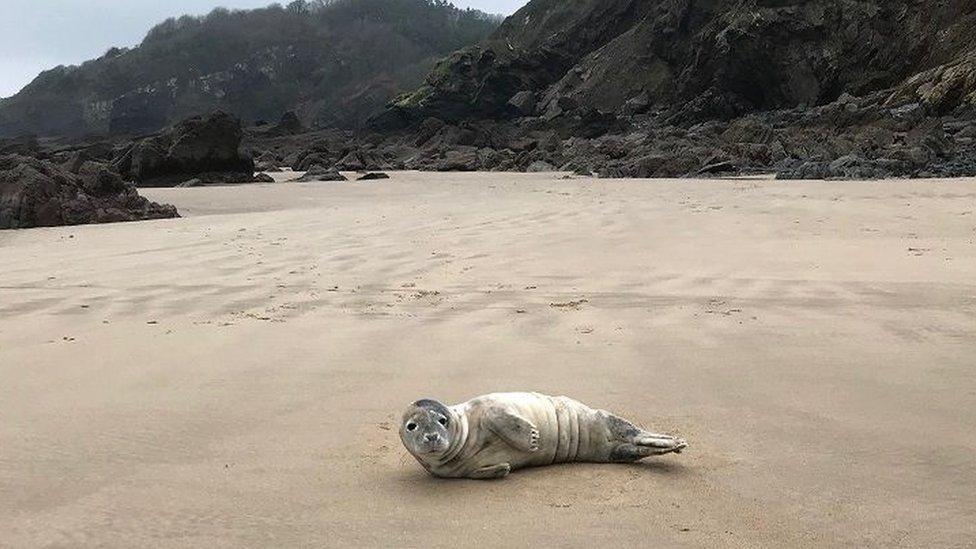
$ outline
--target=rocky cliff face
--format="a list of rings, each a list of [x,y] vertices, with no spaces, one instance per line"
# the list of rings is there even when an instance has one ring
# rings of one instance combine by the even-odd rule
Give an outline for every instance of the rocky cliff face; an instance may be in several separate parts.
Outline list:
[[[497,26],[497,20],[480,12],[460,10],[437,0],[335,0],[328,2],[292,2],[286,9],[279,6],[249,11],[216,10],[206,17],[172,19],[154,28],[136,49],[113,48],[100,58],[76,67],[58,67],[42,74],[16,96],[0,101],[0,136],[31,134],[44,136],[135,135],[153,132],[190,116],[221,108],[242,118],[248,123],[277,120],[285,111],[296,111],[301,123],[311,126],[354,126],[397,93],[416,87],[437,58],[484,38]]]
[[[887,89],[889,105],[919,102],[940,114],[976,101],[974,64],[976,23],[976,3],[965,0],[808,0],[582,0],[578,1],[534,0],[510,18],[484,43],[456,53],[436,66],[418,90],[395,101],[387,111],[373,120],[376,128],[400,127],[434,116],[450,121],[490,118],[503,119],[535,114],[552,118],[580,108],[623,114],[664,111],[673,123],[688,124],[713,119],[729,119],[752,112],[825,105],[846,94],[858,97]],[[525,97],[532,96],[531,109],[525,109]]]

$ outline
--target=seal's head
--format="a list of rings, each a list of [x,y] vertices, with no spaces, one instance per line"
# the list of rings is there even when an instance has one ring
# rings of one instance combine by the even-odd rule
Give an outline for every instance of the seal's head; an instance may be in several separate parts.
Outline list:
[[[454,421],[450,412],[445,405],[435,400],[425,399],[413,403],[404,413],[400,428],[400,436],[405,446],[411,454],[419,458],[436,458],[448,451],[450,447]]]

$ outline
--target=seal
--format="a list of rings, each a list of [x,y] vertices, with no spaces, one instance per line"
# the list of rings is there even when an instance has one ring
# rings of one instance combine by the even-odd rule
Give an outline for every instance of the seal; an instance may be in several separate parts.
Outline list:
[[[681,438],[648,432],[609,412],[594,409],[565,396],[551,397],[542,393],[491,393],[451,407],[430,398],[416,401],[404,412],[399,433],[404,446],[431,475],[446,478],[495,479],[504,477],[516,469],[572,462],[613,463],[630,463],[652,456],[681,452],[688,444]]]

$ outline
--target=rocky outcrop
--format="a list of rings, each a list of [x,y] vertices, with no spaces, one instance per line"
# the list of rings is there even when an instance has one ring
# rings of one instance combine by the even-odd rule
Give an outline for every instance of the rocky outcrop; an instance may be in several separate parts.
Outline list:
[[[142,186],[171,186],[195,178],[207,183],[248,182],[252,180],[254,171],[254,162],[250,154],[240,148],[243,133],[239,119],[219,111],[207,116],[198,116],[183,121],[159,135],[135,142],[120,153],[114,163],[124,177]]]
[[[382,172],[368,172],[357,177],[357,181],[367,181],[388,179],[391,177],[387,174]]]
[[[294,180],[298,182],[324,182],[347,181],[346,177],[333,167],[329,168],[317,165],[312,167],[300,177]]]
[[[290,110],[301,125],[354,127],[400,92],[417,87],[436,59],[485,38],[500,22],[495,18],[473,10],[460,10],[445,2],[425,0],[335,0],[327,2],[294,2],[286,8],[279,4],[256,10],[217,9],[207,16],[172,18],[154,27],[135,48],[114,48],[101,57],[73,67],[57,67],[43,73],[14,97],[0,101],[0,136],[32,135],[77,137],[90,134],[131,136],[157,132],[181,119],[217,108],[231,112],[250,123],[277,119]],[[275,128],[273,132],[294,132],[299,125],[292,120]]]
[[[507,20],[485,43],[457,52],[437,65],[420,88],[398,98],[370,121],[374,130],[389,137],[377,148],[396,143],[420,148],[404,165],[414,169],[467,170],[538,170],[547,165],[563,171],[607,177],[713,177],[752,173],[777,173],[780,178],[862,178],[976,175],[973,126],[976,106],[976,4],[959,0],[920,3],[913,0],[708,1],[586,0],[570,2],[534,0]]]
[[[483,44],[460,51],[438,64],[418,90],[393,102],[386,112],[372,120],[376,128],[406,127],[433,115],[449,122],[486,118],[501,119],[540,115],[552,121],[584,109],[627,116],[664,111],[672,124],[687,125],[706,120],[734,118],[749,113],[829,104],[846,93],[859,96],[898,87],[894,100],[901,102],[919,102],[938,115],[974,101],[974,44],[971,38],[976,29],[976,3],[959,1],[920,3],[914,0],[710,1],[586,0],[572,3],[534,0],[510,18]]]
[[[80,159],[63,166],[35,158],[13,154],[0,156],[0,229],[8,229],[130,221],[179,217],[174,206],[156,204],[140,196],[133,186],[124,182],[120,175],[109,165]]]

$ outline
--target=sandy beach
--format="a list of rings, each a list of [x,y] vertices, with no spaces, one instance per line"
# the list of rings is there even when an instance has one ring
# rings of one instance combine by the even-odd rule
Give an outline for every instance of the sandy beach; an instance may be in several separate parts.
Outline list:
[[[184,219],[0,233],[0,547],[241,547],[664,546],[818,546],[963,547],[976,536],[976,180],[781,182],[765,180],[567,180],[553,174],[404,174],[385,181],[143,190],[148,198],[177,205]],[[523,471],[497,482],[434,480],[401,447],[396,428],[401,409],[421,396],[453,402],[504,389],[567,395],[689,440],[687,452],[634,465],[571,465]]]

